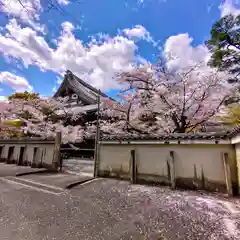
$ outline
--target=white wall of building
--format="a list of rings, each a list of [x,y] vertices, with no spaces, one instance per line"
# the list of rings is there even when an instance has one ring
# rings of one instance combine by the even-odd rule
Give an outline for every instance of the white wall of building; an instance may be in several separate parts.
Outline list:
[[[167,180],[169,171],[167,162],[170,162],[170,151],[174,151],[174,159],[175,177],[181,179],[193,179],[196,177],[201,180],[203,172],[205,181],[216,185],[225,185],[225,175],[222,154],[228,152],[230,169],[231,170],[232,182],[237,183],[237,176],[236,161],[234,145],[228,144],[180,144],[153,144],[100,144],[99,163],[99,174],[101,175],[110,173],[115,176],[114,172],[120,175],[129,176],[129,170],[130,166],[129,164],[131,156],[131,150],[135,150],[137,166],[138,177],[147,181],[148,179],[158,181],[158,176],[160,180],[164,176]]]
[[[34,163],[36,166],[51,167],[54,157],[55,144],[54,141],[47,141],[49,140],[41,141],[32,141],[30,140],[26,142],[22,143],[21,141],[17,142],[5,141],[7,142],[2,141],[1,139],[0,144],[3,148],[0,158],[3,162],[4,161],[8,162],[8,157],[9,149],[10,147],[14,147],[13,153],[9,163],[19,163],[20,159],[20,154],[21,148],[25,148],[22,160],[22,164],[25,165],[31,165]],[[35,160],[34,157],[34,148],[35,150]]]

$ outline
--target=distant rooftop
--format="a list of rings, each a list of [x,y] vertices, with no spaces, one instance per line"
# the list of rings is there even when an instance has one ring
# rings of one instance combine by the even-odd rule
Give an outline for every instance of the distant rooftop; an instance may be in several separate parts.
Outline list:
[[[96,104],[97,102],[98,95],[100,92],[100,96],[109,98],[107,95],[95,88],[78,77],[71,72],[72,71],[67,70],[62,83],[53,97],[55,98],[59,97],[65,92],[70,91],[78,96],[80,101],[81,101],[85,104]]]

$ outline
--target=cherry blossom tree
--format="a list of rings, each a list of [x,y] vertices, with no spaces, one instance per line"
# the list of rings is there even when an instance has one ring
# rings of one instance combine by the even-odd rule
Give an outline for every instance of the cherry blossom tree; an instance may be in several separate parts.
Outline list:
[[[101,98],[99,125],[101,134],[116,135],[125,135],[129,134],[134,135],[144,134],[179,133],[191,132],[197,129],[201,130],[201,126],[210,120],[214,119],[223,112],[225,99],[235,92],[235,86],[226,82],[224,73],[212,69],[201,63],[178,69],[171,69],[160,58],[159,64],[136,67],[131,71],[119,73],[116,78],[122,86],[116,101],[108,99]],[[75,121],[80,122],[85,113],[81,107],[77,108],[71,108],[66,105],[68,98],[50,99],[30,98],[32,99],[13,99],[3,106],[4,110],[2,116],[3,121],[7,120],[18,119],[23,123],[19,130],[28,136],[40,136],[44,137],[55,136],[57,131],[62,131],[63,142],[73,142],[90,138],[94,138],[96,134],[96,121],[86,123],[81,125],[72,123]]]
[[[135,134],[157,134],[165,132],[168,133],[174,132],[179,133],[190,132],[199,127],[220,113],[220,109],[224,108],[224,103],[228,96],[235,91],[236,87],[225,82],[224,74],[208,67],[203,63],[198,64],[179,69],[169,69],[161,59],[156,66],[147,66],[135,68],[130,72],[124,72],[118,75],[118,79],[124,86],[119,96],[122,99],[117,103],[107,101],[104,112],[119,120],[103,127],[103,131],[110,130],[118,134],[122,133]]]
[[[8,137],[12,135],[17,135],[18,131],[16,122],[13,123],[15,124],[9,123],[11,124],[6,124],[6,116],[9,116],[9,112],[8,112],[11,107],[12,107],[9,103],[9,102],[5,100],[1,100],[0,103],[0,137],[4,137],[6,136]]]
[[[94,135],[94,131],[90,129],[86,131],[87,126],[82,126],[80,125],[74,126],[70,123],[81,119],[85,113],[85,112],[80,109],[72,111],[74,110],[66,105],[68,98],[64,98],[54,99],[53,98],[43,99],[38,98],[34,99],[20,99],[18,98],[10,100],[2,105],[3,110],[2,113],[2,122],[5,122],[5,127],[11,128],[8,123],[9,121],[14,120],[20,120],[22,124],[18,127],[19,132],[22,132],[26,136],[54,137],[57,131],[61,131],[62,133],[63,142],[73,142],[77,139],[83,139],[90,136],[92,131]]]

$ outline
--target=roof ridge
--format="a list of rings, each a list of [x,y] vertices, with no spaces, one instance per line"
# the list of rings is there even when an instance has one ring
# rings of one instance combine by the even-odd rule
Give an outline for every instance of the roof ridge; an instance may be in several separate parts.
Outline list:
[[[218,132],[201,132],[193,133],[195,132],[183,133],[175,133],[149,134],[145,134],[119,135],[103,135],[101,139],[102,140],[115,140],[119,141],[123,140],[165,140],[163,141],[172,140],[184,140],[203,139],[216,139],[214,140],[223,139],[227,139],[232,136],[230,131],[220,131]]]
[[[238,124],[235,126],[230,130],[229,131],[229,135],[233,137],[234,136],[240,132],[240,124]]]
[[[66,73],[67,75],[71,75],[76,78],[78,82],[79,82],[86,87],[93,91],[94,91],[97,95],[99,90],[100,92],[100,94],[104,97],[109,97],[101,91],[94,87],[89,84],[80,78],[69,70],[67,70]]]

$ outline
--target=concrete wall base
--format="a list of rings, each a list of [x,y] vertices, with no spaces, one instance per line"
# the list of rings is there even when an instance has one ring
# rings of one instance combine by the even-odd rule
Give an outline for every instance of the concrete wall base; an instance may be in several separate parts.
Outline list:
[[[206,179],[204,179],[204,184],[201,179],[191,178],[177,178],[175,179],[176,183],[176,188],[192,190],[204,190],[212,192],[216,192],[227,193],[226,184],[224,183],[213,181]],[[167,176],[150,175],[146,174],[138,174],[137,177],[137,183],[140,184],[147,184],[165,186],[171,186],[171,182]],[[99,171],[98,174],[99,177],[113,178],[117,179],[126,180],[130,180],[130,176],[129,173],[123,172],[103,171]],[[236,196],[237,188],[237,183],[233,183],[234,188],[233,190]]]

